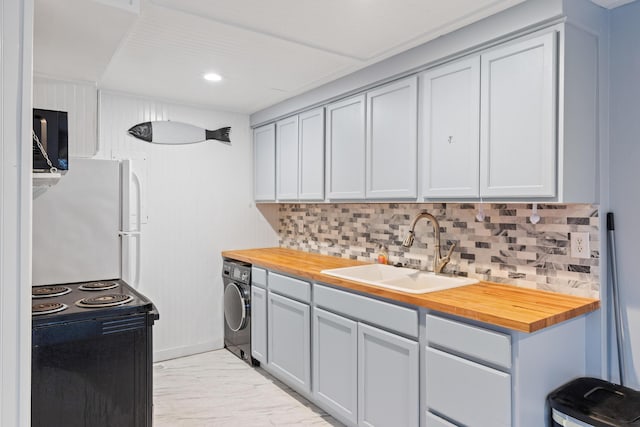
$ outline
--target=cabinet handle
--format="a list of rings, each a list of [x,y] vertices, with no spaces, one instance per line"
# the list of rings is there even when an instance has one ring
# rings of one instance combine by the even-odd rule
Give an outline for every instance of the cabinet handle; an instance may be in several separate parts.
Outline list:
[[[453,143],[453,136],[449,136],[448,139],[448,143],[451,144]]]

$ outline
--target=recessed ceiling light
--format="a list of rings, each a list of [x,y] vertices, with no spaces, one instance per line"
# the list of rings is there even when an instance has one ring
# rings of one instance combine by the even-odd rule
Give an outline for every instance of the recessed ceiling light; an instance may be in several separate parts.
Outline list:
[[[215,81],[213,82],[221,81],[222,79],[222,78],[219,74],[213,73],[208,73],[203,76],[205,80],[210,81]]]

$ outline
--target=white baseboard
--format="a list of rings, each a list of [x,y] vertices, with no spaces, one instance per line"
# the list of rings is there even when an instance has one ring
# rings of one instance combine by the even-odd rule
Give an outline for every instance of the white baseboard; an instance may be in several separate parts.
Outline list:
[[[170,348],[171,349],[162,349],[154,351],[153,356],[153,361],[158,362],[196,354],[220,349],[224,348],[223,338],[219,340],[213,341],[186,346]]]

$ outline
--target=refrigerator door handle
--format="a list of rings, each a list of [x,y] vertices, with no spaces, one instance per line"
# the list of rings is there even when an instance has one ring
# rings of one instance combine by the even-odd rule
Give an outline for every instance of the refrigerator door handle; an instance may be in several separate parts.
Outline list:
[[[141,226],[142,222],[141,218],[142,200],[141,194],[142,190],[141,182],[138,176],[133,170],[132,161],[128,159],[122,161],[123,171],[123,193],[123,229],[118,234],[123,237],[123,243],[126,243],[130,248],[130,239],[136,238],[135,271],[133,282],[129,284],[136,290],[139,286],[140,282],[141,242]],[[135,229],[131,229],[131,224],[130,187],[132,183],[136,186],[135,208],[136,218]],[[128,250],[123,255],[123,268],[125,264],[130,274],[132,268]]]
[[[141,258],[141,246],[142,204],[142,187],[141,182],[137,174],[132,169],[131,173],[133,180],[136,184],[137,188],[136,196],[136,231],[130,232],[137,239],[136,246],[135,277],[133,286],[136,290],[140,284]]]
[[[136,201],[137,204],[136,209],[137,209],[136,213],[136,229],[139,233],[141,232],[142,218],[142,184],[140,179],[138,175],[132,169],[131,175],[136,185],[137,189],[136,196],[137,194]]]

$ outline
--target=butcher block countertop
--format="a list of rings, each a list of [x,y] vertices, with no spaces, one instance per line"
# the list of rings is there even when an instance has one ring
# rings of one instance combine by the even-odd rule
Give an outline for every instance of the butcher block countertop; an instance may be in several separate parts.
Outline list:
[[[601,306],[599,300],[544,291],[521,288],[509,285],[486,282],[445,290],[422,294],[412,294],[379,287],[322,274],[322,270],[366,264],[364,262],[282,248],[264,248],[258,249],[224,251],[222,256],[280,272],[297,276],[347,289],[353,290],[376,296],[491,324],[522,332],[529,333],[545,328],[596,310]]]

